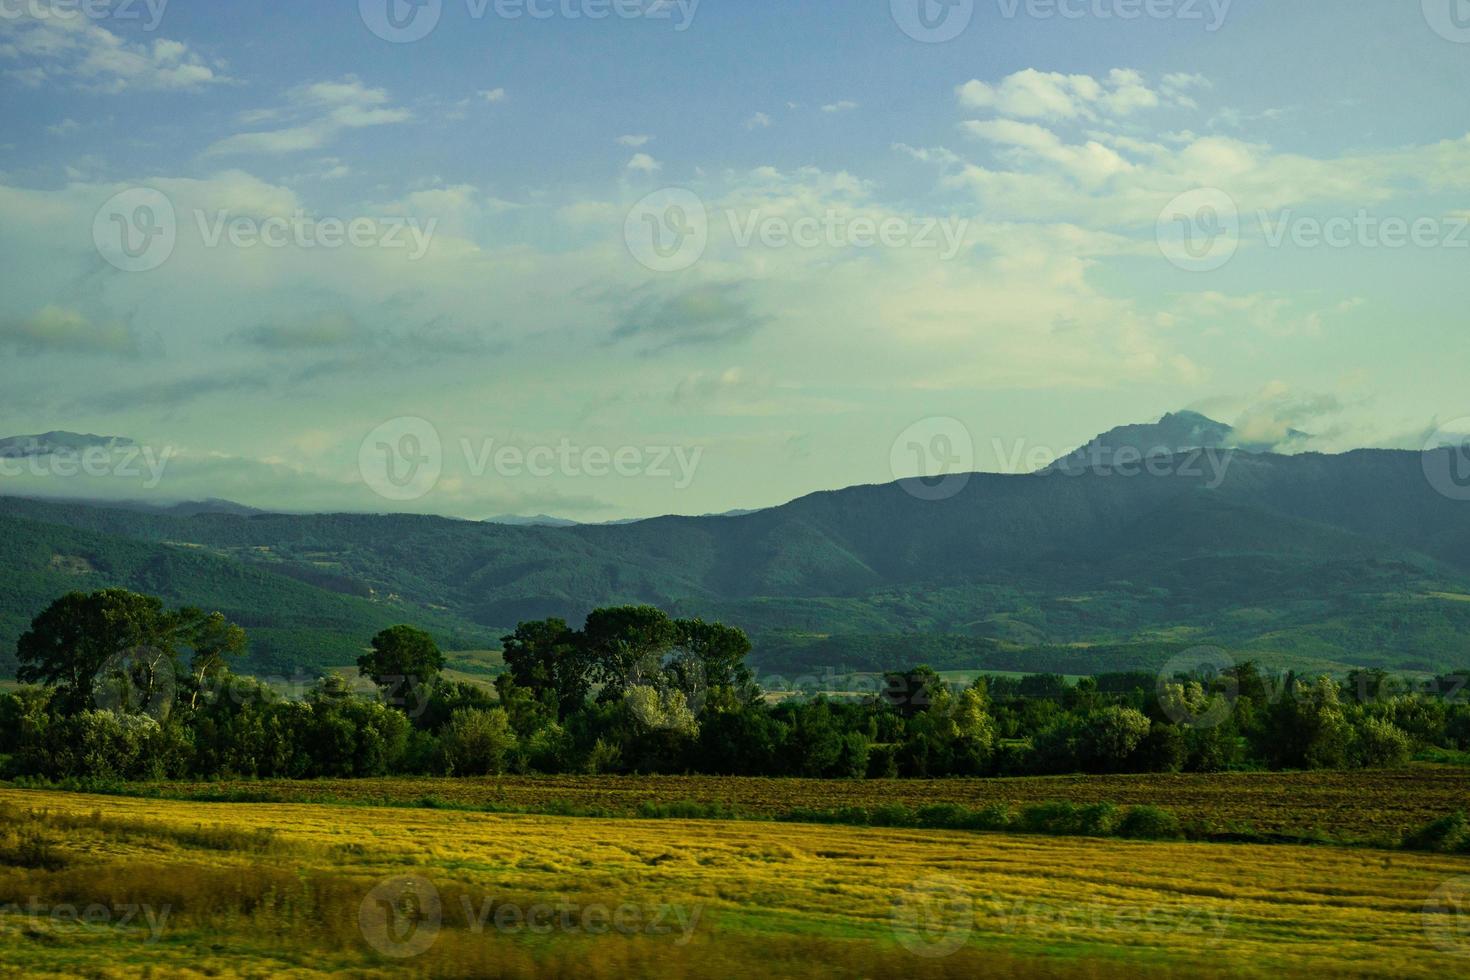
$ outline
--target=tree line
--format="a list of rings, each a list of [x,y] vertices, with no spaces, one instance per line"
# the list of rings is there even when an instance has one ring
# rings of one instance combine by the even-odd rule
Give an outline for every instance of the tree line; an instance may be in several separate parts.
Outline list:
[[[502,773],[693,773],[834,778],[880,778],[1393,766],[1428,747],[1470,751],[1470,704],[1450,683],[1433,691],[1388,691],[1386,674],[1361,671],[1342,684],[1328,677],[1270,677],[1248,662],[1207,678],[1126,674],[1067,681],[1059,676],[985,677],[954,686],[924,666],[889,672],[876,696],[770,700],[745,663],[752,647],[743,631],[723,624],[676,618],[648,605],[597,609],[578,630],[558,618],[522,623],[502,640],[505,669],[490,688],[444,677],[445,659],[431,635],[409,625],[394,626],[375,635],[356,665],[373,690],[366,695],[339,676],[324,676],[295,698],[229,669],[248,646],[247,632],[221,615],[191,608],[171,610],[155,597],[115,589],[64,595],[39,614],[17,644],[21,689],[0,697],[0,776],[55,779],[302,778],[404,774],[479,775]]]

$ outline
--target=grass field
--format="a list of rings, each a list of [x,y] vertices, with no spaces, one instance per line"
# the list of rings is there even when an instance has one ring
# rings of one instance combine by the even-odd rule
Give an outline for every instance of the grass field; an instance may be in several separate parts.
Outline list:
[[[1399,770],[1283,773],[1163,774],[986,779],[856,781],[672,776],[605,777],[601,776],[449,778],[165,783],[139,785],[129,791],[191,799],[244,797],[250,800],[415,805],[428,801],[449,806],[537,812],[563,808],[632,816],[645,803],[664,805],[687,802],[717,805],[743,815],[774,818],[794,810],[950,803],[977,808],[998,802],[1015,806],[1058,801],[1127,805],[1150,804],[1167,808],[1200,835],[1281,837],[1392,845],[1407,831],[1470,805],[1470,767],[1418,764]]]
[[[1470,908],[1456,914],[1454,880],[1470,872],[1465,859],[1359,849],[1135,842],[760,823],[594,819],[297,804],[211,804],[3,789],[0,804],[0,976],[307,976],[322,972],[437,976],[626,975],[876,976],[905,977],[1020,976],[1287,975],[1450,976],[1470,964]]]

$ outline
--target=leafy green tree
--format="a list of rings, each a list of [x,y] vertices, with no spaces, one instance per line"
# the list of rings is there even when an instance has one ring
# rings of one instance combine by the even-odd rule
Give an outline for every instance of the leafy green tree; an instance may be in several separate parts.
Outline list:
[[[510,676],[518,686],[529,691],[552,708],[559,719],[578,709],[584,702],[590,689],[589,658],[578,634],[561,619],[552,618],[547,620],[520,623],[513,633],[502,638],[503,658]]]
[[[925,664],[907,671],[885,673],[884,686],[880,694],[881,701],[904,718],[910,718],[929,709],[933,700],[945,687],[943,680],[933,669]]]
[[[428,633],[409,625],[395,625],[380,632],[371,640],[371,650],[358,658],[357,665],[362,675],[370,678],[383,692],[385,703],[420,713],[445,660],[436,643]]]
[[[1352,730],[1341,703],[1338,686],[1330,677],[1323,676],[1312,682],[1290,678],[1285,694],[1268,707],[1257,740],[1256,750],[1273,768],[1339,768],[1346,762],[1352,737]]]
[[[229,661],[243,654],[247,646],[246,632],[240,627],[230,622],[223,614],[216,612],[205,615],[200,610],[186,609],[179,614],[184,626],[186,639],[193,652],[189,668],[193,689],[190,700],[190,709],[197,709],[201,695],[209,683],[218,680],[228,673]]]
[[[520,736],[527,736],[549,723],[557,720],[554,706],[536,697],[535,690],[519,685],[509,673],[499,675],[494,682],[498,697],[498,706],[507,712],[514,731]],[[575,713],[564,720],[570,721],[579,713]]]
[[[737,698],[748,702],[760,696],[745,660],[751,650],[751,642],[743,630],[718,623],[707,623],[698,618],[676,620],[675,656],[669,667],[674,674],[674,685],[686,691],[701,684],[711,692],[727,691]]]
[[[726,775],[764,775],[780,772],[783,764],[782,754],[788,729],[763,706],[707,712],[701,719],[697,758],[703,771]]]
[[[179,617],[166,611],[160,599],[120,589],[108,589],[88,594],[72,592],[56,600],[33,620],[30,628],[17,643],[18,679],[26,683],[40,683],[56,688],[55,707],[68,714],[95,708],[98,686],[111,683],[125,689],[122,700],[148,703],[176,679]]]
[[[698,734],[699,723],[687,700],[677,691],[665,690],[649,685],[634,685],[626,688],[625,699],[638,723],[646,729],[672,732],[691,737]]]
[[[407,749],[410,724],[402,712],[381,703],[354,696],[340,678],[327,678],[319,689],[308,695],[306,716],[296,716],[290,730],[298,742],[293,754],[310,760],[307,775],[321,777],[363,777],[384,775],[398,770]]]
[[[593,611],[587,618],[582,633],[592,679],[603,684],[601,698],[606,701],[621,700],[628,686],[648,683],[662,674],[664,657],[670,653],[679,635],[674,622],[668,615],[655,607],[645,605],[604,608]]]
[[[448,723],[455,711],[468,708],[473,709],[488,710],[497,706],[497,699],[492,693],[481,686],[467,681],[449,681],[441,677],[434,685],[423,711],[410,719],[416,728],[428,732],[437,731]],[[513,683],[508,675],[502,675],[496,679],[498,687],[502,682]],[[502,692],[501,702],[507,700]]]
[[[1151,772],[1177,772],[1184,768],[1188,755],[1186,737],[1176,725],[1155,721],[1151,725],[1149,733],[1137,750],[1137,759],[1141,768]]]
[[[1088,716],[1085,728],[1085,738],[1096,766],[1104,771],[1117,771],[1125,769],[1131,756],[1149,734],[1151,725],[1147,717],[1135,709],[1116,706],[1109,706],[1093,712]]]
[[[1354,727],[1350,753],[1352,762],[1358,767],[1369,768],[1387,768],[1400,766],[1408,762],[1412,749],[1410,738],[1406,733],[1390,722],[1379,718],[1367,717]]]

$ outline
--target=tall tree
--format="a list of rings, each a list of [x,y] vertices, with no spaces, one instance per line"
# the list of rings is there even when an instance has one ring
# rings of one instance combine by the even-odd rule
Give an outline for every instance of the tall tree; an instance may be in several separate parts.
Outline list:
[[[72,592],[56,600],[34,619],[17,644],[18,679],[26,683],[40,683],[56,687],[56,705],[67,714],[95,708],[97,692],[104,687],[125,697],[128,704],[150,704],[173,684],[180,617],[166,611],[160,599],[117,588],[88,593]]]
[[[373,680],[383,693],[386,701],[396,706],[403,706],[412,702],[421,706],[426,700],[428,691],[444,665],[444,658],[432,637],[427,633],[409,625],[396,625],[383,630],[373,637],[370,651],[359,657],[357,662],[360,672]]]
[[[676,655],[670,667],[676,675],[675,683],[686,688],[698,682],[711,690],[730,689],[740,694],[754,696],[753,679],[744,661],[751,650],[751,642],[743,630],[718,623],[707,623],[698,618],[676,620]],[[683,675],[697,673],[697,678]]]
[[[242,654],[246,650],[247,640],[245,631],[227,619],[222,613],[216,612],[206,615],[195,609],[184,609],[179,614],[187,629],[187,641],[193,651],[189,667],[194,686],[190,702],[191,709],[197,708],[206,683],[226,672],[229,660]]]
[[[619,699],[629,686],[645,685],[662,675],[664,657],[670,653],[677,639],[677,631],[673,619],[653,606],[624,606],[594,610],[587,618],[583,631],[583,640],[593,678],[604,685],[601,697],[605,700]]]
[[[514,632],[502,638],[503,658],[511,678],[517,686],[529,690],[560,719],[581,707],[590,687],[588,658],[578,635],[560,618],[520,623]]]

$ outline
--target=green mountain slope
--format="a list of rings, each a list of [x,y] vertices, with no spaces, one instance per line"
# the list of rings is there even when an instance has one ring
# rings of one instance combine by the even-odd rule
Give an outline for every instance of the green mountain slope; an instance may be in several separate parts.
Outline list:
[[[1156,644],[1216,642],[1269,654],[1403,666],[1450,667],[1470,662],[1470,603],[1453,598],[1470,593],[1470,506],[1434,492],[1417,453],[1365,451],[1336,456],[1227,453],[1209,466],[1182,457],[1164,474],[1123,476],[1110,470],[1009,476],[974,474],[961,493],[940,502],[918,499],[896,483],[813,494],[769,510],[727,517],[668,517],[620,525],[555,527],[515,526],[400,515],[181,514],[0,498],[0,516],[129,540],[137,554],[116,574],[165,594],[207,605],[218,594],[247,622],[282,604],[250,590],[292,588],[298,621],[332,633],[349,610],[365,624],[381,611],[480,642],[523,619],[557,614],[575,622],[594,606],[639,601],[738,623],[756,635],[758,655],[790,648],[794,636],[847,637],[854,662],[869,659],[863,636],[959,636],[994,640],[1005,649],[1086,645],[1123,651]],[[6,624],[34,613],[37,599],[69,580],[44,563],[78,550],[76,544],[39,544],[5,600]],[[823,643],[823,655],[840,659],[842,644]]]
[[[14,643],[36,613],[62,593],[118,586],[158,595],[174,605],[195,605],[220,611],[247,628],[251,642],[249,668],[286,675],[327,665],[352,662],[377,630],[406,619],[425,622],[447,642],[460,646],[486,645],[492,634],[397,600],[376,601],[332,593],[261,566],[230,560],[195,547],[139,541],[88,530],[0,515],[0,675],[13,676]]]

